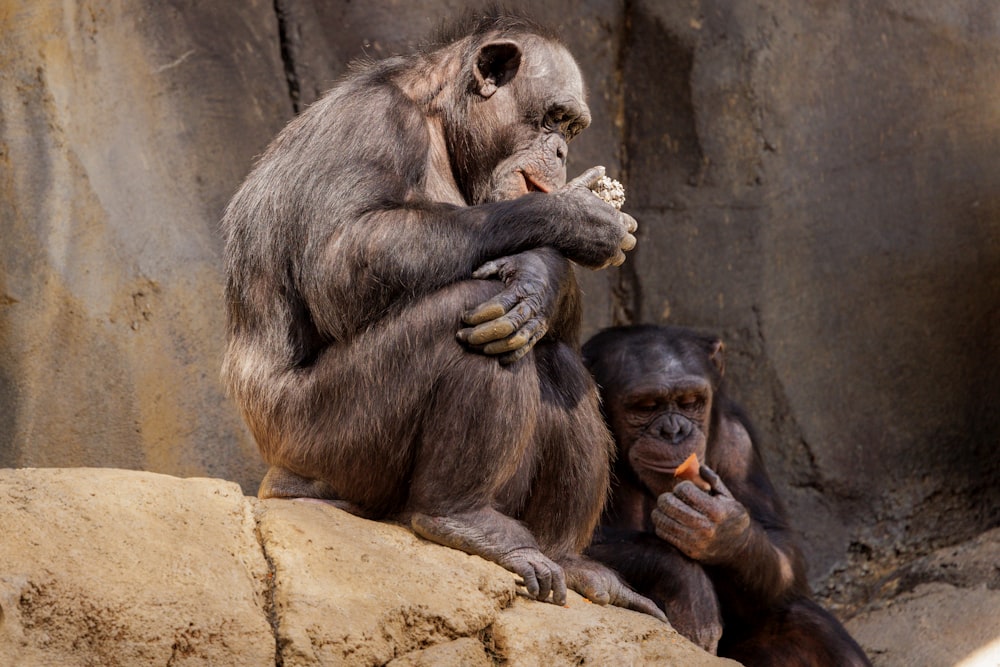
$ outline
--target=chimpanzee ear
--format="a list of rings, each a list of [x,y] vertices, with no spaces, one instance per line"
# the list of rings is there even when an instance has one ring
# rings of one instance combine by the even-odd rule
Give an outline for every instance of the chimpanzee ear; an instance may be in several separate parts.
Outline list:
[[[709,358],[719,371],[720,377],[724,375],[725,366],[724,351],[724,345],[721,340],[715,339],[709,343]]]
[[[481,47],[478,54],[474,71],[477,87],[477,92],[484,98],[490,98],[499,87],[507,83],[514,78],[520,66],[522,53],[518,44],[510,41],[499,41],[489,43]]]

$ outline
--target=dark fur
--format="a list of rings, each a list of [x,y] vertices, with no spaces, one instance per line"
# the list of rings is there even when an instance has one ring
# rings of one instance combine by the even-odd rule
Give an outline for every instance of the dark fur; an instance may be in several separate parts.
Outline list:
[[[833,617],[809,599],[806,568],[797,537],[788,526],[786,514],[764,466],[751,425],[739,407],[727,398],[722,386],[721,344],[714,338],[676,327],[637,326],[604,330],[584,345],[584,357],[600,388],[606,414],[619,448],[611,500],[589,554],[619,571],[632,586],[658,603],[678,630],[710,651],[718,640],[718,655],[734,658],[749,666],[774,665],[844,666],[869,664],[862,651]],[[749,538],[732,557],[702,563],[686,555],[659,535],[652,516],[658,500],[656,492],[639,478],[643,471],[634,469],[627,454],[643,434],[635,425],[640,419],[654,424],[655,417],[628,418],[630,392],[654,384],[651,379],[687,376],[707,378],[712,393],[703,464],[715,471],[736,500],[744,506],[750,518]],[[686,441],[662,441],[660,445],[678,463],[693,450],[698,431],[697,425]],[[774,549],[783,553],[790,568],[784,568]],[[662,371],[679,362],[670,373]],[[673,410],[666,404],[657,410]]]
[[[565,183],[566,124],[550,109],[555,101],[580,97],[571,121],[585,125],[589,119],[580,87],[549,91],[517,78],[528,59],[549,59],[552,85],[580,80],[577,70],[559,46],[542,38],[524,21],[502,16],[480,21],[473,33],[452,33],[436,49],[361,66],[280,133],[230,203],[225,216],[229,342],[223,374],[271,469],[261,486],[261,497],[309,496],[327,499],[363,516],[404,519],[425,537],[493,560],[523,576],[531,593],[560,602],[564,567],[569,585],[620,604],[643,604],[603,568],[580,558],[606,498],[611,440],[599,412],[596,389],[578,354],[579,293],[569,260],[596,267],[619,255],[630,219],[599,201],[581,184]],[[514,295],[545,334],[521,347],[526,356],[503,366],[487,348],[456,341],[464,313],[496,297]],[[510,165],[527,165],[556,189],[551,193],[510,194]],[[499,279],[472,279],[473,271],[489,260],[500,261]]]

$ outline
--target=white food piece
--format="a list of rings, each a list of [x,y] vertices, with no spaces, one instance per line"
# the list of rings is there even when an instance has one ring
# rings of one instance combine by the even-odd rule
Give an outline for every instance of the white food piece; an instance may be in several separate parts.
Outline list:
[[[618,181],[607,176],[604,176],[591,188],[595,195],[620,210],[625,200],[625,195],[624,186]]]

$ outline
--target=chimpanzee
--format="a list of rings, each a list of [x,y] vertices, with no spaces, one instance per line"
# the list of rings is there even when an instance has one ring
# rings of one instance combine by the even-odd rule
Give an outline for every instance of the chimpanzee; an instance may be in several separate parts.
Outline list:
[[[723,345],[718,339],[683,328],[640,325],[602,330],[583,346],[584,360],[600,387],[605,417],[618,445],[611,498],[588,554],[619,571],[630,585],[657,602],[677,630],[706,649],[749,665],[839,667],[870,664],[862,651],[835,618],[810,599],[804,558],[762,461],[749,420],[722,389]],[[693,453],[704,463],[699,471],[712,490],[704,492],[690,481],[678,481],[673,471]]]
[[[606,499],[613,442],[601,416],[595,386],[579,356],[580,296],[570,261],[592,268],[621,263],[635,243],[636,222],[587,190],[604,174],[599,166],[566,184],[567,143],[591,122],[581,74],[569,52],[550,33],[522,18],[496,12],[472,18],[415,55],[357,64],[349,75],[278,134],[231,201],[224,216],[228,342],[222,373],[269,465],[259,497],[318,497],[365,517],[399,519],[426,538],[492,560],[520,576],[529,595],[563,605],[567,585],[598,603],[610,602],[663,617],[655,605],[631,591],[608,568],[582,556]]]

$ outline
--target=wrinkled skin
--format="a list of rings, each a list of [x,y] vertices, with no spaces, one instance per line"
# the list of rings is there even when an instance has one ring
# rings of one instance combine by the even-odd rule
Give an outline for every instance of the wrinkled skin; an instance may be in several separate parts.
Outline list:
[[[711,492],[707,493],[699,489],[690,481],[681,482],[672,491],[659,495],[651,516],[657,535],[671,544],[691,559],[708,564],[731,564],[743,554],[749,541],[762,538],[751,534],[755,528],[746,507],[735,498],[716,473],[705,466],[700,466],[702,477],[712,486]]]

